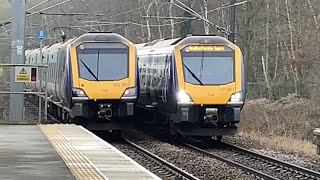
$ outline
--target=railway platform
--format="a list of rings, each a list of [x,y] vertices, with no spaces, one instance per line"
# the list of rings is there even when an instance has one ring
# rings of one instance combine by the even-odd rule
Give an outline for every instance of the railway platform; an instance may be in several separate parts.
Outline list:
[[[21,179],[25,180],[38,179],[71,179],[128,179],[161,179],[134,161],[111,145],[84,128],[73,124],[52,124],[50,125],[0,125],[0,179]]]
[[[316,128],[318,129],[315,129],[313,135],[314,133],[314,144],[317,145],[317,154],[319,154],[320,156],[320,128]]]

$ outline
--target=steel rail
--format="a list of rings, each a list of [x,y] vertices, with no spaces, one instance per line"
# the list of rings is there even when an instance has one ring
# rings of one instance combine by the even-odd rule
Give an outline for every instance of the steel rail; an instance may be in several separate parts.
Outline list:
[[[266,180],[280,180],[276,178],[266,174],[260,171],[258,171],[254,169],[247,167],[238,163],[225,158],[219,156],[208,152],[195,146],[185,143],[183,143],[183,145],[193,150],[210,157],[221,161],[226,163],[227,164],[240,169],[246,172],[256,176],[262,178]]]
[[[319,178],[320,180],[320,173],[306,168],[289,163],[275,159],[271,157],[255,152],[245,149],[241,147],[224,142],[221,142],[222,145],[228,148],[233,149],[235,150],[251,156],[256,157],[263,160],[268,161],[275,164],[297,171],[307,176],[312,176],[315,178]]]
[[[130,141],[124,138],[123,139],[124,141],[132,146],[138,150],[154,159],[159,162],[163,165],[168,167],[178,173],[182,176],[188,179],[193,180],[199,180],[199,179],[190,174],[183,170],[177,167],[161,158],[155,155],[141,147]]]

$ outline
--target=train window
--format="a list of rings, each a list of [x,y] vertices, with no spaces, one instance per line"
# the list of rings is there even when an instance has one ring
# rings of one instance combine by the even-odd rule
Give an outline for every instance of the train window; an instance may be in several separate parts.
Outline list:
[[[194,84],[200,84],[200,82],[204,84],[209,85],[226,84],[234,81],[234,57],[232,53],[183,53],[183,61],[185,81]],[[197,77],[195,79],[194,75]]]
[[[50,82],[50,67],[51,67],[49,63],[48,62],[48,66],[47,71],[48,77],[47,81]]]
[[[52,70],[53,68],[52,72],[53,70],[52,78],[52,82],[55,83],[56,73],[56,63],[54,60],[53,65],[53,66]]]
[[[51,82],[52,76],[52,63],[49,63],[49,69],[48,76],[49,74],[48,81]]]
[[[101,52],[99,59],[102,59],[99,61],[98,74],[99,78],[106,80],[113,80],[122,79],[128,76],[128,54],[126,53],[117,53],[113,54],[106,52],[102,53]]]
[[[85,47],[78,47],[77,50],[78,57],[79,71],[80,77],[89,80],[119,80],[128,77],[128,61],[129,57],[128,53],[129,51],[127,47],[120,43],[104,43],[103,42],[104,46],[98,43],[88,43],[83,45]]]
[[[53,83],[54,71],[54,63],[51,63],[51,69],[50,78],[50,82]]]

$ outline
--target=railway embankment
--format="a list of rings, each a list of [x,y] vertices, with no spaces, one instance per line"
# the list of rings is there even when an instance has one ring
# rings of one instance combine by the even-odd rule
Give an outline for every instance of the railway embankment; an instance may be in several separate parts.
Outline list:
[[[275,101],[271,101],[264,98],[251,100],[247,100],[243,110],[242,110],[240,126],[241,130],[238,137],[234,138],[247,138],[257,143],[254,143],[273,150],[279,150],[287,153],[300,155],[315,156],[317,147],[313,144],[314,132],[315,129],[320,127],[320,103],[313,100],[304,98],[294,95],[290,95]]]

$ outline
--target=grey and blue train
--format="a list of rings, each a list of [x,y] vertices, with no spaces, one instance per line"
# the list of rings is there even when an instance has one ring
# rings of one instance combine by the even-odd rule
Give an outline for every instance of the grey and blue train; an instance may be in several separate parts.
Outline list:
[[[26,64],[48,64],[47,73],[47,86],[49,101],[48,112],[54,114],[61,120],[65,122],[77,122],[84,119],[88,122],[92,121],[97,127],[105,130],[111,128],[114,123],[120,119],[124,119],[132,117],[134,113],[134,105],[137,99],[139,88],[138,83],[137,64],[135,44],[118,34],[114,33],[87,33],[75,38],[73,38],[66,41],[46,46],[42,50],[42,61],[40,55],[40,49],[26,50]],[[26,83],[26,88],[31,91],[44,91],[45,84],[45,80],[44,76],[39,76],[43,83],[40,86],[40,80],[36,83]],[[95,124],[97,119],[111,126],[104,126],[101,124]]]
[[[153,115],[146,119],[144,123],[153,124],[166,127],[172,135],[197,136],[211,137],[216,136],[219,140],[224,135],[233,135],[237,133],[238,129],[237,125],[240,121],[240,113],[245,101],[245,72],[242,52],[237,45],[222,37],[211,35],[189,35],[185,37],[172,39],[160,39],[147,43],[137,44],[137,49],[140,84],[140,92],[137,104],[140,113]]]

